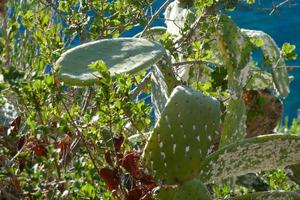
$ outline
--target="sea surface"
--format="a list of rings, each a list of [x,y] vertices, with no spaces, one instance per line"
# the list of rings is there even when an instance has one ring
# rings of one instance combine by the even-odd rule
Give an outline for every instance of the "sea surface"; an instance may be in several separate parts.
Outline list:
[[[256,0],[256,3],[250,7],[248,6],[244,7],[244,6],[237,7],[234,11],[228,13],[241,28],[261,30],[267,33],[273,37],[280,48],[284,42],[288,42],[297,46],[296,52],[299,56],[297,60],[288,63],[289,66],[300,66],[300,5],[300,0],[291,0],[276,9],[275,12],[271,13],[272,10],[268,10],[273,7],[273,2],[277,5],[284,0]],[[291,84],[291,91],[289,96],[282,100],[284,103],[284,109],[283,118],[287,117],[291,119],[298,117],[298,109],[300,109],[300,67],[289,71],[290,76],[294,76],[294,80]],[[162,13],[152,26],[165,26]],[[135,29],[123,35],[124,36],[132,36],[132,34],[141,31],[141,27],[136,27]],[[159,8],[165,1],[163,0],[159,0],[155,2],[154,9]]]

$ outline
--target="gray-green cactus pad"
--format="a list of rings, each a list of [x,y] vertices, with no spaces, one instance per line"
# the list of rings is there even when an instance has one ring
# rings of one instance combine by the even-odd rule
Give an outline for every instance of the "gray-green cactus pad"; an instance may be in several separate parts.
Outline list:
[[[263,40],[264,44],[262,47],[264,58],[268,60],[272,68],[272,74],[275,85],[277,90],[280,95],[286,97],[289,93],[289,86],[290,82],[286,66],[284,59],[281,55],[280,50],[274,40],[267,34],[261,31],[257,31],[251,30],[242,29],[243,34],[253,38],[258,38]]]
[[[220,117],[220,106],[218,101],[195,90],[181,86],[177,86],[172,92],[164,110],[152,133],[146,146],[143,156],[144,162],[150,173],[155,179],[160,180],[167,184],[175,184],[189,179],[199,173],[200,165],[214,142],[219,127]]]
[[[273,82],[272,75],[266,71],[264,71],[257,67],[256,66],[252,66],[249,72],[249,80],[247,81],[246,88],[248,90],[261,90],[274,87],[273,86]]]
[[[229,200],[300,200],[300,194],[295,192],[260,192],[258,193],[254,193],[246,195],[236,197],[228,199]]]
[[[155,41],[159,41],[164,33],[166,33],[167,30],[166,27],[160,26],[156,26],[158,27],[153,27],[149,29],[143,34],[143,38],[147,38],[147,39]],[[135,38],[139,38],[141,36],[142,32],[141,32],[137,34],[133,37]]]
[[[220,146],[223,146],[232,142],[235,141],[242,139],[246,137],[246,122],[247,118],[245,105],[242,99],[232,99],[229,103],[228,107],[226,112],[227,112],[224,120],[222,133],[221,136]]]
[[[264,170],[271,170],[275,168],[283,168],[289,165],[300,163],[300,137],[296,136],[276,134],[271,135],[261,136],[236,142],[226,146],[208,156],[203,163],[198,178],[205,183],[210,183],[215,181],[219,181],[226,178]]]
[[[206,187],[201,181],[192,179],[194,180],[191,180],[183,183],[179,188],[175,195],[174,200],[210,200],[212,199]]]
[[[135,73],[146,68],[155,63],[165,54],[164,48],[160,45],[154,42],[149,41],[145,39],[133,38],[120,38],[116,39],[105,39],[87,43],[71,49],[62,54],[56,63],[56,67],[60,69],[58,77],[61,80],[72,85],[93,85],[97,82],[99,74],[94,70],[89,68],[88,65],[98,60],[103,60],[108,67],[112,76],[116,74],[126,73],[130,74]]]

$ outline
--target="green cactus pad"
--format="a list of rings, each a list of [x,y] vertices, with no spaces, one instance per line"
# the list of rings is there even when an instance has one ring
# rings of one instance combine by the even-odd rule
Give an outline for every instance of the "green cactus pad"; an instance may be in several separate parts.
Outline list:
[[[250,57],[251,48],[249,44],[248,38],[244,36],[239,28],[229,16],[222,14],[220,15],[219,24],[219,30],[218,43],[223,56],[224,56],[225,63],[227,67],[231,66],[236,69],[242,69],[246,66],[249,61]]]
[[[289,92],[289,86],[290,82],[286,66],[284,59],[281,55],[280,50],[274,40],[267,34],[261,31],[257,31],[251,30],[242,29],[243,34],[247,35],[248,37],[262,39],[264,44],[262,47],[263,52],[263,56],[269,63],[269,64],[272,68],[272,74],[275,85],[277,90],[280,95],[285,97],[288,96]]]
[[[230,198],[227,200],[300,200],[300,194],[295,192],[257,192],[259,193],[254,193],[246,195]]]
[[[158,27],[153,27],[149,29],[144,33],[143,38],[144,38],[154,41],[159,41],[164,33],[166,33],[166,27],[160,26],[156,26]],[[142,32],[139,33],[132,37],[136,38],[139,38],[141,36]]]
[[[93,85],[97,82],[99,74],[94,70],[88,67],[89,64],[98,60],[103,60],[108,67],[112,76],[116,74],[126,73],[130,74],[135,73],[146,68],[155,63],[165,54],[164,48],[160,45],[154,42],[149,41],[145,39],[131,38],[119,38],[115,39],[105,39],[87,43],[71,49],[62,54],[56,63],[56,67],[60,69],[58,76],[59,79],[69,84],[73,85],[86,86]]]
[[[161,113],[165,107],[165,105],[168,99],[170,94],[177,84],[178,82],[174,74],[170,63],[171,62],[165,55],[164,59],[161,59],[157,64],[153,65],[152,69],[151,84],[151,97],[153,105],[155,116],[157,120],[160,117]]]
[[[167,184],[176,184],[189,179],[198,174],[200,165],[214,142],[219,127],[220,117],[220,106],[218,101],[195,90],[182,86],[177,86],[173,91],[159,120],[156,124],[154,130],[149,139],[144,151],[143,157],[145,165],[148,169],[150,173],[155,179],[160,180]]]
[[[175,195],[174,200],[210,200],[212,199],[207,189],[203,184],[201,181],[192,179],[194,180],[191,180],[183,183],[179,188]]]
[[[232,142],[242,139],[246,137],[246,122],[247,118],[245,105],[242,99],[232,99],[229,103],[229,105],[227,109],[225,119],[223,124],[223,128],[221,136],[220,146],[223,146]]]
[[[154,190],[155,190],[153,195],[155,200],[173,200],[175,195],[178,188],[179,187],[163,187],[159,188],[155,188]]]
[[[226,146],[207,157],[203,163],[198,178],[207,184],[215,181],[219,181],[226,178],[236,176],[257,172],[264,170],[271,170],[275,168],[283,168],[289,165],[300,163],[300,137],[296,136],[276,134],[272,135],[260,136],[236,142]]]

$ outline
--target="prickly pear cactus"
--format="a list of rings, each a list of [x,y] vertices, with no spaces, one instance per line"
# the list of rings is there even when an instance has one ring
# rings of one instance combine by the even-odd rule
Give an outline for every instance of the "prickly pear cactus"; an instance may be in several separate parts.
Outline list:
[[[156,188],[153,195],[155,200],[173,200],[177,190],[178,190],[178,187],[176,186],[174,187],[164,187]]]
[[[226,178],[256,172],[263,170],[270,170],[279,168],[283,168],[290,165],[296,164],[300,162],[300,137],[296,136],[275,134],[273,135],[260,136],[253,138],[247,139],[230,144],[213,153],[206,158],[202,165],[198,178],[207,184],[215,181],[219,181]]]
[[[151,87],[151,97],[153,105],[155,116],[158,120],[163,110],[171,92],[176,86],[178,82],[173,72],[169,58],[166,56],[162,59],[156,64],[152,66]]]
[[[161,26],[156,26],[158,27],[153,27],[149,29],[144,33],[142,37],[148,39],[152,41],[159,41],[164,33],[166,33],[167,29],[165,27]],[[142,32],[139,33],[132,37],[134,38],[138,38],[141,37]]]
[[[164,47],[154,42],[149,41],[145,39],[135,38],[118,38],[116,39],[105,39],[87,43],[71,49],[62,54],[56,63],[56,68],[59,68],[58,78],[63,81],[69,84],[83,86],[94,85],[99,80],[99,74],[94,70],[88,67],[89,64],[98,60],[103,60],[108,67],[111,75],[126,73],[131,74],[147,68],[158,61],[165,53]]]
[[[160,117],[161,113],[164,108],[170,94],[177,84],[178,83],[171,65],[171,60],[168,55],[165,54],[163,58],[153,65],[151,69],[152,74],[151,77],[151,98],[153,106],[155,117],[157,119]],[[167,29],[164,27],[151,27],[143,36],[143,38],[158,42],[166,31]],[[134,36],[136,38],[140,37],[142,33],[139,33]]]
[[[196,200],[210,200],[212,199],[206,187],[201,181],[194,179],[189,181],[188,181],[179,186],[179,188],[175,195],[174,200],[189,200],[187,199]]]
[[[295,192],[257,192],[259,193],[254,193],[246,195],[236,197],[232,198],[229,198],[229,200],[300,200],[300,194]]]
[[[242,29],[243,34],[244,34],[251,38],[262,39],[263,43],[264,43],[262,47],[264,58],[267,59],[269,63],[272,68],[272,72],[273,80],[275,84],[277,90],[280,95],[285,97],[288,96],[289,92],[289,86],[290,82],[286,66],[284,59],[281,55],[280,50],[274,40],[267,34],[261,31],[250,30]]]
[[[150,137],[145,148],[143,156],[144,162],[150,173],[155,179],[160,180],[166,184],[176,184],[189,179],[194,176],[199,172],[199,167],[214,142],[219,127],[220,115],[220,107],[218,101],[195,90],[182,86],[177,86],[172,93],[164,109],[158,122],[157,122],[153,132]]]
[[[245,138],[246,134],[246,122],[247,118],[245,105],[243,100],[241,99],[234,99],[230,101],[226,112],[226,116],[223,124],[223,128],[221,136],[220,145],[221,146],[223,146],[229,143]]]
[[[246,135],[246,127],[245,129],[246,121],[245,106],[243,101],[241,99],[243,88],[245,86],[251,64],[249,64],[250,59],[250,55],[251,49],[249,43],[248,38],[244,37],[239,29],[236,25],[228,16],[221,14],[219,21],[219,29],[216,33],[217,44],[224,59],[224,64],[227,69],[228,79],[228,88],[231,98],[229,101],[227,111],[225,116],[223,132],[222,133],[220,145],[222,146],[235,140],[244,138]]]
[[[246,90],[259,90],[268,89],[273,87],[273,83],[272,74],[268,73],[269,72],[264,71],[259,68],[255,66],[252,66],[249,73],[249,78],[245,87]]]

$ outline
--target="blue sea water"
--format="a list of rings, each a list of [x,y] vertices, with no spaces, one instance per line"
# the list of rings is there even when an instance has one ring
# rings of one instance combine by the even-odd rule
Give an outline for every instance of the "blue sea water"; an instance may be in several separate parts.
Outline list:
[[[289,66],[300,66],[300,0],[290,0],[290,2],[283,5],[277,11],[270,15],[270,11],[264,11],[261,9],[246,9],[241,7],[237,7],[234,11],[228,13],[241,28],[253,29],[257,30],[261,30],[267,33],[273,37],[280,48],[284,42],[288,42],[297,45],[296,53],[298,53],[299,57],[297,60],[288,63]],[[283,100],[284,104],[284,110],[283,119],[287,116],[291,119],[297,117],[297,110],[300,109],[300,69],[296,69],[289,71],[289,75],[294,76],[294,80],[291,84],[291,93],[287,98]],[[271,8],[273,1],[269,0],[256,0],[256,4],[251,7],[260,8]],[[160,25],[164,25],[163,19],[163,15],[161,14],[158,20],[155,21],[154,26]],[[154,8],[157,8],[165,2],[164,0],[158,0],[155,4]],[[283,0],[275,0],[274,3],[278,5]],[[132,32],[124,33],[124,36],[131,36]],[[138,26],[133,32],[138,32],[141,30]]]

